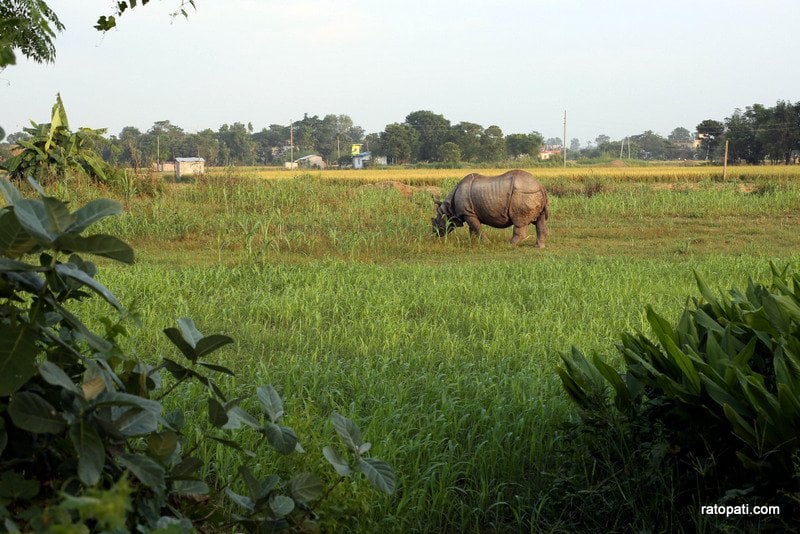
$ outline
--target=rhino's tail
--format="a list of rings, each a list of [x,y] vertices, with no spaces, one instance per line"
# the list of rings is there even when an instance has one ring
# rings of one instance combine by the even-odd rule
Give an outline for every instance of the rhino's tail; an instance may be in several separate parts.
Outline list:
[[[543,195],[544,193],[544,204],[543,215],[545,220],[549,220],[549,198],[548,198],[546,190],[545,191],[543,187],[542,190]]]

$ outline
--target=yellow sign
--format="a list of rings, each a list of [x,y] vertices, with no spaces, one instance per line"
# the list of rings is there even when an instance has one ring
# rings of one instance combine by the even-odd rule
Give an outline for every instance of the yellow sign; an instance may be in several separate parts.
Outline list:
[[[364,145],[360,144],[352,144],[351,147],[351,155],[355,156],[361,153],[361,147]]]

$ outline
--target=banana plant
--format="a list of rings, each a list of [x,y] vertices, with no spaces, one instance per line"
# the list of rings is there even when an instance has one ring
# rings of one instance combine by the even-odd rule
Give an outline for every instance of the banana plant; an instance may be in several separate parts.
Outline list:
[[[0,167],[8,172],[12,178],[21,179],[27,176],[33,176],[40,184],[62,179],[72,172],[80,173],[100,181],[107,181],[112,170],[97,152],[97,146],[103,142],[102,135],[106,129],[80,128],[74,132],[70,130],[65,109],[59,93],[52,109],[50,123],[37,124],[31,121],[31,127],[23,129],[30,137],[17,143],[21,150],[3,163]]]

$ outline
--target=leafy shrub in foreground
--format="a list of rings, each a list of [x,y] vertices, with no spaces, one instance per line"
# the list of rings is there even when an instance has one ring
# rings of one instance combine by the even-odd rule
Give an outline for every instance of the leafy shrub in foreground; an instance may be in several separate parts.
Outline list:
[[[595,355],[590,362],[577,348],[562,356],[564,368],[557,369],[566,391],[582,410],[584,432],[608,438],[595,443],[594,457],[604,456],[597,451],[626,445],[608,464],[611,479],[639,476],[643,481],[649,475],[631,472],[633,464],[650,467],[653,481],[669,473],[670,480],[659,487],[673,486],[674,495],[663,497],[676,507],[692,505],[694,520],[699,516],[699,505],[725,502],[781,505],[784,519],[796,511],[800,488],[800,276],[772,267],[773,279],[770,287],[750,282],[744,291],[732,289],[727,296],[717,297],[698,276],[697,282],[702,297],[686,308],[675,326],[649,308],[646,315],[656,340],[641,334],[623,334],[618,350],[625,362],[625,373],[619,373]],[[781,516],[761,517],[762,525],[780,525]]]
[[[32,123],[32,127],[24,129],[30,138],[16,142],[21,149],[18,153],[8,158],[0,167],[8,172],[11,177],[20,180],[32,174],[41,184],[63,179],[71,172],[78,172],[98,181],[106,182],[113,176],[113,170],[102,158],[97,151],[98,146],[104,142],[102,135],[105,131],[83,127],[74,132],[70,130],[66,113],[61,98],[58,94],[52,110],[50,123],[40,124]]]
[[[211,376],[218,374],[235,375],[230,369],[207,360],[211,354],[234,340],[225,335],[202,335],[190,318],[178,319],[178,327],[163,330],[183,359],[164,358],[156,367],[130,357],[121,350],[118,339],[127,333],[121,319],[106,316],[97,318],[106,327],[103,335],[92,331],[68,309],[69,302],[99,295],[124,317],[125,310],[113,294],[94,278],[97,268],[76,253],[88,253],[131,264],[133,249],[116,237],[99,234],[84,236],[83,232],[95,222],[122,211],[118,203],[105,199],[94,200],[72,213],[64,202],[46,195],[33,180],[39,199],[26,199],[6,180],[0,180],[0,189],[9,205],[0,210],[0,519],[5,530],[69,532],[187,531],[192,529],[197,496],[216,492],[203,477],[205,461],[195,454],[204,440],[226,446],[241,454],[240,476],[249,493],[243,496],[226,487],[211,497],[210,505],[221,513],[203,515],[224,526],[238,525],[251,532],[287,528],[313,529],[313,504],[328,495],[319,476],[303,472],[284,482],[276,474],[259,480],[245,463],[259,452],[245,451],[231,432],[245,426],[261,435],[263,442],[283,455],[303,450],[294,431],[280,422],[284,415],[283,402],[274,387],[261,385],[256,392],[262,414],[256,416],[242,408],[242,398],[228,398]],[[356,424],[335,412],[331,419],[347,454],[327,446],[322,453],[342,478],[361,471],[378,490],[392,494],[396,485],[393,471],[386,462],[367,456],[372,444],[364,443]],[[163,413],[161,400],[191,380],[206,387],[209,431],[198,431],[199,422],[186,422],[180,412]],[[226,514],[220,498],[223,494],[242,510],[237,514]],[[20,260],[38,252],[38,264]],[[169,388],[161,373],[172,376]]]

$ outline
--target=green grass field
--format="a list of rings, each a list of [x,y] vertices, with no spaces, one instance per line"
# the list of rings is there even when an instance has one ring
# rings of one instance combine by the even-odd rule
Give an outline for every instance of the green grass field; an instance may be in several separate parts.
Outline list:
[[[105,223],[102,230],[130,241],[138,253],[136,266],[103,265],[99,278],[142,317],[142,328],[134,330],[127,344],[140,355],[172,354],[161,330],[182,316],[191,316],[204,333],[229,333],[237,342],[217,356],[240,374],[233,386],[251,395],[259,384],[272,383],[284,396],[290,425],[296,428],[307,454],[283,458],[263,450],[252,466],[257,473],[288,471],[300,465],[326,476],[331,471],[319,451],[334,439],[327,417],[334,409],[358,422],[377,455],[394,465],[400,486],[395,496],[380,496],[363,484],[341,485],[320,509],[323,525],[345,525],[362,532],[574,531],[552,475],[564,465],[561,423],[576,417],[555,373],[560,353],[574,345],[615,359],[614,346],[620,332],[643,329],[646,304],[673,319],[689,297],[696,294],[693,271],[720,290],[769,277],[769,261],[800,266],[800,173],[732,181],[659,179],[655,167],[643,179],[547,174],[541,180],[551,192],[550,237],[545,250],[533,248],[533,239],[511,248],[509,230],[489,230],[487,242],[470,241],[465,227],[440,240],[429,231],[433,207],[429,191],[412,189],[408,197],[381,180],[404,182],[402,173],[387,178],[378,172],[352,176],[321,173],[278,180],[241,170],[210,176],[199,183],[170,185],[154,196],[59,186],[56,193],[79,201],[88,196],[116,196],[127,205],[127,214]],[[415,169],[406,184],[439,186],[445,194],[463,171],[423,180]],[[206,418],[199,388],[179,405],[189,417]],[[214,476],[226,483],[231,472],[226,451],[206,450],[205,455],[219,454]],[[694,514],[691,510],[644,510],[636,521],[645,527],[653,514]],[[576,476],[587,464],[575,457]],[[86,312],[103,303],[87,302]]]

